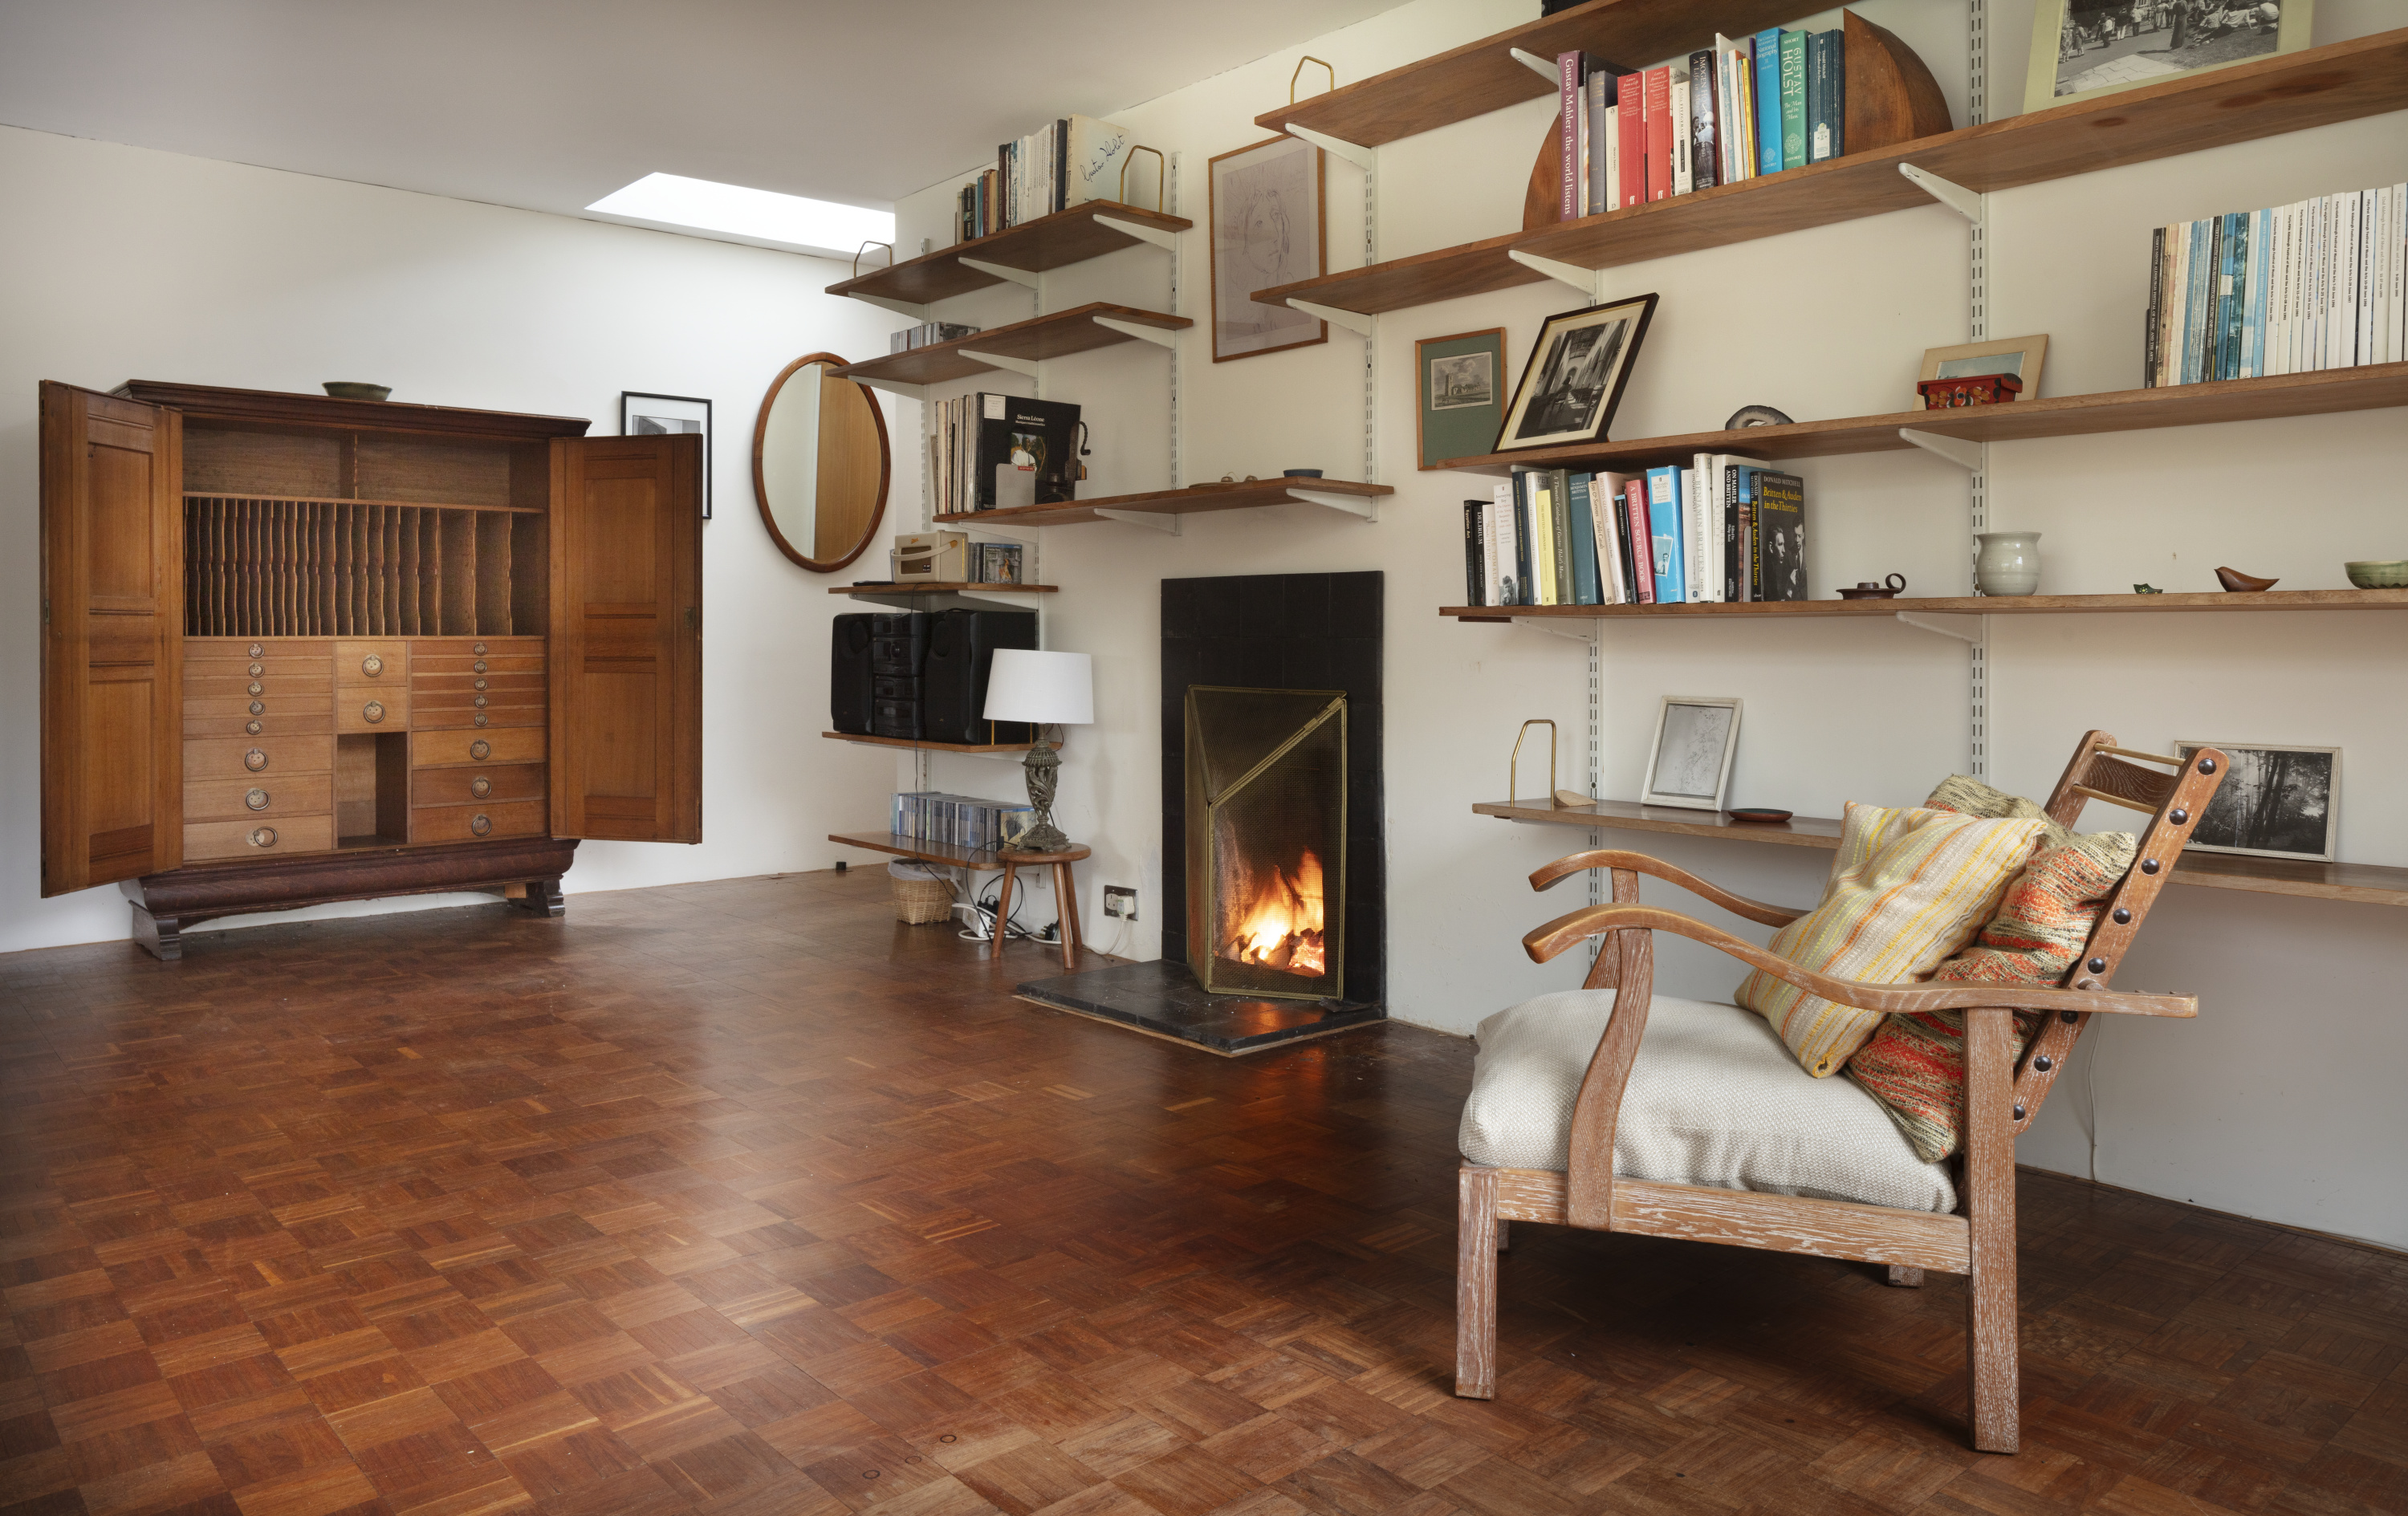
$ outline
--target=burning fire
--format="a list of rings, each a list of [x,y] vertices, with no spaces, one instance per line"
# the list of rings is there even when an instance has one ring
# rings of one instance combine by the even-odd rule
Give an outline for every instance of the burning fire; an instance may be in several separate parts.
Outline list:
[[[1308,850],[1292,875],[1274,866],[1256,887],[1252,900],[1236,906],[1234,935],[1221,951],[1223,958],[1312,978],[1326,973],[1324,940],[1324,877],[1321,860]]]

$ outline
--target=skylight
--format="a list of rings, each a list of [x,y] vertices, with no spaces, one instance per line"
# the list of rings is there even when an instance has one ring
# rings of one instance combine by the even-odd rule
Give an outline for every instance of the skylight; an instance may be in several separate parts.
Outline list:
[[[892,243],[896,222],[892,212],[656,172],[591,204],[586,209],[604,215],[850,257],[867,240]]]

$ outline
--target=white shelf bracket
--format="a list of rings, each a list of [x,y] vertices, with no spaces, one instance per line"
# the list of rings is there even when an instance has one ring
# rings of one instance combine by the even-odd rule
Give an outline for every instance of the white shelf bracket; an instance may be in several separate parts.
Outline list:
[[[918,384],[865,376],[856,376],[854,382],[916,401],[924,401],[926,385]]]
[[[1170,231],[1106,215],[1096,215],[1093,219],[1096,223],[1166,250],[1176,250],[1178,235]]]
[[[1899,611],[1895,613],[1899,622],[1911,627],[1980,645],[1986,641],[1985,617],[1976,614],[1941,613]]]
[[[1902,175],[1935,199],[1954,209],[1970,222],[1980,222],[1983,214],[1983,198],[1981,194],[1910,164],[1899,164]]]
[[[1595,643],[1599,624],[1593,619],[1514,617],[1512,622],[1514,625],[1546,633],[1585,644]]]
[[[1291,297],[1286,303],[1292,307],[1318,319],[1347,329],[1368,338],[1373,335],[1375,316],[1348,310]]]
[[[1598,289],[1598,275],[1597,271],[1561,261],[1529,253],[1517,249],[1508,249],[1508,255],[1512,260],[1577,290],[1593,300],[1599,298]]]
[[[1039,273],[1016,268],[976,258],[962,256],[956,260],[962,265],[1004,280],[1034,290],[1039,289],[1041,277]]]
[[[1377,496],[1357,496],[1291,487],[1287,491],[1288,498],[1295,502],[1321,506],[1354,516],[1369,523],[1376,523],[1379,519]]]
[[[1094,514],[1102,519],[1143,526],[1168,536],[1182,536],[1182,516],[1175,513],[1136,511],[1099,507],[1094,508]]]
[[[1558,65],[1554,60],[1541,58],[1519,48],[1509,48],[1509,52],[1513,59],[1552,82],[1560,83],[1560,75]]]
[[[874,294],[854,293],[850,297],[910,317],[916,322],[927,321],[927,306]]]
[[[1091,318],[1097,325],[1165,349],[1175,349],[1179,331],[1128,322],[1116,318],[1098,315]]]
[[[960,355],[996,368],[1034,378],[1039,377],[1041,371],[1039,362],[1003,355],[959,349]]]
[[[1984,449],[1980,443],[1912,428],[1900,428],[1899,435],[1905,441],[1957,465],[1970,472],[1981,471],[1984,462]]]
[[[1373,168],[1373,150],[1289,122],[1284,128],[1285,133],[1350,162],[1368,173]],[[1554,78],[1554,70],[1551,65],[1547,73]]]

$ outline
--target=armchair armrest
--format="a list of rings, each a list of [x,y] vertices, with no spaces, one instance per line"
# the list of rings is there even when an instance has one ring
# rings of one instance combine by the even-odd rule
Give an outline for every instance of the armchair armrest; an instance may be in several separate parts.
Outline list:
[[[1733,935],[1678,913],[1635,905],[1593,906],[1563,916],[1526,934],[1523,943],[1533,961],[1545,963],[1575,943],[1605,932],[1621,930],[1667,931],[1710,946],[1813,994],[1864,1010],[1894,1013],[2003,1007],[2089,1013],[2121,1013],[2188,1019],[2197,1015],[2196,996],[1992,984],[1873,983],[1830,978],[1784,960]]]
[[[1595,850],[1569,855],[1544,865],[1530,876],[1533,890],[1543,891],[1570,876],[1600,867],[1648,875],[1676,885],[1743,919],[1774,927],[1786,926],[1807,912],[1759,902],[1731,894],[1683,869],[1646,854],[1617,850]]]

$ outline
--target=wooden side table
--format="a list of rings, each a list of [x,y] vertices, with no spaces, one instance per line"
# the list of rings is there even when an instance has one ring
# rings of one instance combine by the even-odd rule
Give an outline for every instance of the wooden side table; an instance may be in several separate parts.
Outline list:
[[[1000,958],[1010,913],[1016,869],[1022,866],[1052,866],[1059,908],[1062,962],[1067,972],[1076,970],[1076,953],[1082,946],[1078,910],[1071,865],[1091,856],[1091,850],[1082,845],[1057,851],[1044,852],[1000,851],[996,855],[1003,872],[990,957]]]

